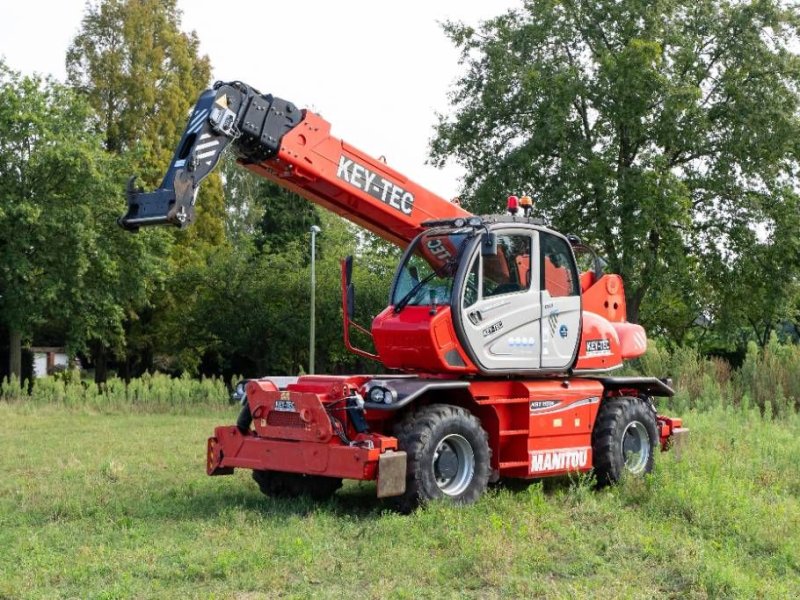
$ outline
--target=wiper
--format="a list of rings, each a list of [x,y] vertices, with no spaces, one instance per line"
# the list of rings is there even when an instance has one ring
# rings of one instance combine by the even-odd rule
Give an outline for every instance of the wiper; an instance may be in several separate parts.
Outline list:
[[[394,310],[395,314],[399,313],[413,298],[419,291],[422,287],[437,275],[436,271],[433,271],[426,276],[415,285],[401,300],[396,303]]]

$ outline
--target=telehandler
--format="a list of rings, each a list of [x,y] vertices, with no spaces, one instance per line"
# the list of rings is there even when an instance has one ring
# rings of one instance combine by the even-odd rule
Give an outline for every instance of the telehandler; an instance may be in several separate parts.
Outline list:
[[[128,230],[165,223],[184,228],[192,222],[198,185],[216,166],[224,149],[230,146],[242,166],[404,248],[389,294],[389,305],[373,321],[370,332],[352,321],[354,301],[351,258],[341,264],[345,346],[360,355],[379,360],[390,375],[306,375],[282,389],[267,379],[249,380],[244,391],[244,408],[236,424],[217,427],[207,443],[207,474],[229,475],[237,468],[251,469],[260,490],[269,495],[329,497],[341,486],[343,479],[376,480],[378,497],[391,497],[401,511],[409,511],[436,498],[471,504],[498,478],[534,478],[592,471],[600,485],[614,483],[627,474],[641,475],[651,471],[656,452],[682,440],[688,433],[679,419],[658,415],[652,398],[674,394],[667,379],[613,376],[613,371],[646,351],[647,338],[643,327],[627,322],[622,277],[604,272],[602,260],[574,236],[563,236],[532,216],[530,197],[509,196],[506,215],[478,216],[430,192],[379,160],[331,135],[329,123],[311,111],[237,81],[216,84],[199,97],[161,186],[151,193],[136,188],[133,177],[127,189],[128,211],[118,222]],[[354,347],[349,338],[353,327],[372,335],[375,352]],[[589,258],[587,270],[578,270],[576,252]]]

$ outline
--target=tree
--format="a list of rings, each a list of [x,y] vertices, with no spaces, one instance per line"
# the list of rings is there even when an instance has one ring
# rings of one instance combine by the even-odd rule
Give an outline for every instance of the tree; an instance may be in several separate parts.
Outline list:
[[[741,244],[733,250],[739,257],[729,265],[719,261],[713,270],[715,294],[711,296],[715,314],[719,322],[716,328],[723,340],[739,341],[739,346],[746,347],[747,339],[754,339],[762,346],[766,346],[772,333],[782,325],[788,325],[797,319],[796,307],[800,296],[800,278],[798,274],[798,263],[800,259],[800,197],[788,195],[769,209],[783,213],[775,218],[770,228],[756,234],[750,230],[741,233],[737,238]],[[742,334],[749,331],[749,335]]]
[[[188,111],[202,90],[207,87],[212,73],[208,56],[198,56],[199,40],[194,32],[188,34],[181,31],[181,13],[177,8],[177,0],[103,0],[97,4],[88,4],[81,28],[68,50],[66,61],[68,83],[85,93],[88,100],[97,113],[107,149],[118,154],[135,151],[145,183],[154,186],[158,184],[186,122]]]
[[[447,23],[444,30],[460,49],[465,70],[451,97],[453,115],[441,117],[431,149],[433,160],[440,165],[452,157],[467,168],[463,195],[471,211],[496,212],[509,192],[529,191],[536,197],[537,211],[563,230],[577,233],[600,248],[613,270],[625,277],[628,320],[683,333],[710,307],[705,288],[720,283],[713,269],[742,274],[755,238],[767,248],[774,243],[768,232],[787,229],[782,223],[796,206],[794,176],[798,171],[800,61],[796,53],[800,12],[794,4],[771,0],[748,3],[725,0],[600,0],[591,3],[572,0],[527,0],[523,7],[483,23],[478,30],[460,23]],[[778,285],[797,276],[797,259],[784,260],[784,274],[773,282]]]
[[[53,81],[21,76],[0,64],[0,186],[3,196],[0,230],[0,318],[11,333],[11,372],[19,375],[19,342],[31,338],[42,325],[61,334],[73,354],[100,340],[112,347],[123,347],[122,324],[129,309],[146,301],[147,288],[156,278],[152,250],[159,247],[158,234],[132,238],[116,228],[113,216],[120,203],[122,161],[104,151],[100,138],[92,133],[93,115],[88,105],[68,88]]]
[[[308,232],[311,225],[319,225],[322,210],[309,201],[271,181],[258,177],[238,164],[231,154],[227,154],[223,157],[221,165],[225,185],[226,207],[226,232],[231,240],[250,239],[260,251],[268,245],[276,249]]]
[[[80,31],[69,48],[66,60],[69,83],[84,94],[97,115],[99,128],[109,151],[126,157],[131,165],[131,172],[139,174],[147,187],[157,186],[166,170],[185,126],[190,110],[199,95],[210,84],[211,68],[208,57],[199,55],[199,40],[194,32],[186,33],[181,30],[181,11],[177,9],[177,0],[102,0],[98,3],[88,5]],[[221,181],[218,174],[213,174],[205,181],[198,198],[197,221],[191,229],[176,234],[171,262],[172,274],[192,266],[203,266],[220,245],[224,244],[224,207]],[[176,281],[170,280],[152,300],[155,306],[152,310],[131,313],[126,324],[129,353],[125,360],[126,376],[133,363],[149,368],[149,358],[163,342],[153,334],[159,330],[150,321],[181,318],[183,290],[176,289]],[[100,344],[92,350],[93,358],[104,363],[109,349]]]

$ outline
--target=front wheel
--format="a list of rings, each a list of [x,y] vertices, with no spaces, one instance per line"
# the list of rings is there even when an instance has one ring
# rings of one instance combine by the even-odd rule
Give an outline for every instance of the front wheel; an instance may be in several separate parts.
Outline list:
[[[437,498],[446,499],[458,504],[468,504],[477,500],[487,488],[490,471],[490,452],[487,435],[476,417],[463,408],[440,404],[426,406],[406,417],[395,429],[400,449],[407,452],[407,467],[406,492],[395,499],[396,507],[403,512],[410,512],[417,507]]]
[[[594,469],[598,485],[603,486],[618,482],[625,473],[638,476],[650,472],[653,466],[658,437],[655,411],[651,403],[644,399],[636,397],[612,397],[604,400],[598,414],[592,437],[592,443],[594,459]]]
[[[300,496],[307,495],[316,500],[325,500],[331,498],[342,485],[342,479],[322,476],[264,470],[254,470],[251,475],[264,495],[279,498],[294,498]]]

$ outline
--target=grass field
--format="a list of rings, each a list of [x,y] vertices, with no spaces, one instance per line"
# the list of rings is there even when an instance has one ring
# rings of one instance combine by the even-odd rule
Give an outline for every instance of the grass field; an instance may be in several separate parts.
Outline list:
[[[277,501],[261,496],[247,472],[212,479],[204,474],[205,439],[216,424],[233,420],[234,412],[208,411],[204,416],[128,414],[95,414],[82,410],[0,403],[0,598],[49,597],[104,598],[155,597],[246,598],[299,597],[428,598],[449,597],[598,597],[603,598],[698,597],[800,597],[800,417],[793,415],[778,420],[762,419],[756,410],[715,409],[683,415],[693,432],[689,451],[679,463],[669,454],[660,455],[656,472],[645,481],[630,481],[597,493],[586,480],[561,480],[495,488],[474,507],[431,506],[408,517],[395,514],[374,498],[374,486],[350,483],[331,502]]]

